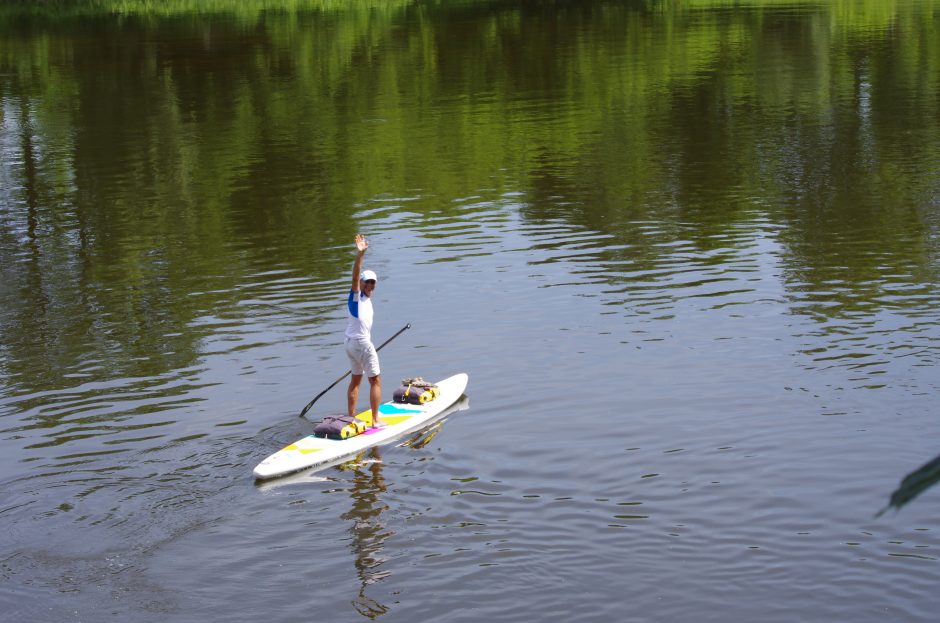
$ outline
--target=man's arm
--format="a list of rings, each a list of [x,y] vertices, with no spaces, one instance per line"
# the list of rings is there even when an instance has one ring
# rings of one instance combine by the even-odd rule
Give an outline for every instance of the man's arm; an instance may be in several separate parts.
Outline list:
[[[352,281],[351,290],[356,293],[360,292],[360,276],[362,268],[363,257],[369,245],[367,240],[360,234],[356,234],[355,238],[355,242],[357,249],[357,254],[352,273]]]

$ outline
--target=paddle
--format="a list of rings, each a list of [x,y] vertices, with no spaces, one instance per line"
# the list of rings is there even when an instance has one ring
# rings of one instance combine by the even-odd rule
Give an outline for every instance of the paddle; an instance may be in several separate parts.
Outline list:
[[[351,374],[351,371],[347,371],[344,375],[339,378],[324,390],[314,397],[303,409],[300,413],[300,417],[303,417],[316,401],[341,381]],[[411,324],[410,322],[375,349],[378,351],[380,350],[386,345],[407,329],[411,328]]]

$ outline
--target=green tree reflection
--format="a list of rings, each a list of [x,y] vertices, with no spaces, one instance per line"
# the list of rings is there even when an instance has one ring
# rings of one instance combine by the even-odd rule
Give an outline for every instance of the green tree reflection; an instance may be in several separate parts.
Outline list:
[[[3,291],[0,367],[23,389],[69,385],[65,372],[102,359],[101,376],[150,375],[193,364],[208,333],[204,319],[230,310],[241,286],[260,270],[288,270],[330,290],[347,268],[332,250],[357,230],[357,212],[368,200],[384,196],[419,196],[408,208],[423,215],[485,188],[520,192],[523,217],[539,223],[559,219],[614,236],[619,244],[601,252],[600,264],[653,267],[670,241],[687,238],[704,251],[714,246],[715,234],[762,217],[781,225],[785,282],[798,311],[823,318],[878,309],[890,294],[879,274],[904,272],[917,284],[936,283],[936,162],[940,161],[940,34],[930,2],[847,0],[825,3],[698,0],[687,2],[399,2],[308,0],[276,2],[101,0],[94,2],[6,3],[0,10],[0,99],[3,144],[0,239]],[[823,301],[814,295],[835,279],[846,288]],[[664,225],[654,237],[635,225],[651,219]],[[613,285],[624,285],[624,270],[604,271]]]

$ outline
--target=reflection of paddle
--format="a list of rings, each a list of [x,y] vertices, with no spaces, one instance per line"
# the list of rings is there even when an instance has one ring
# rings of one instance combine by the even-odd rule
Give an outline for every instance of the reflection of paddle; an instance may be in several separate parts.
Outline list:
[[[344,375],[339,378],[324,390],[314,397],[303,409],[300,413],[300,417],[303,417],[316,401],[341,381],[351,374],[351,371],[347,371]],[[376,348],[376,351],[380,350],[399,335],[412,326],[409,322],[401,329]]]
[[[876,518],[892,507],[898,510],[926,489],[940,481],[940,455],[905,477],[897,489],[892,493],[888,505],[876,514]]]

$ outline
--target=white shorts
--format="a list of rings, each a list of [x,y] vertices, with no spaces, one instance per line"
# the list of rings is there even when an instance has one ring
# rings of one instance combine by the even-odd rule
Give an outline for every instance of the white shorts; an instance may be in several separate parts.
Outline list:
[[[350,362],[350,368],[353,375],[365,375],[370,378],[380,375],[380,370],[379,361],[376,349],[371,342],[347,339],[345,343],[345,349]]]

